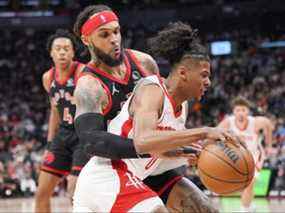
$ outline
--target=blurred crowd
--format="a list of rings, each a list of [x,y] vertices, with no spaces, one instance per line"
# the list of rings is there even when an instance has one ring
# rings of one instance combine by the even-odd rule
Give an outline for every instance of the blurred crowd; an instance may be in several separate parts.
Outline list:
[[[33,29],[20,30],[1,30],[0,44],[2,51],[0,51],[0,197],[19,196],[31,196],[35,191],[39,167],[46,143],[48,112],[49,107],[48,98],[42,87],[40,75],[52,65],[45,47],[45,42],[50,31],[37,31]],[[229,34],[203,36],[203,41],[208,43],[214,40],[223,39],[231,40],[236,45],[232,54],[227,56],[212,57],[212,86],[200,103],[195,102],[191,104],[190,115],[187,123],[188,127],[207,125],[216,125],[227,114],[231,112],[230,101],[238,95],[244,95],[254,103],[253,114],[261,114],[270,117],[275,126],[273,147],[268,153],[268,158],[264,166],[272,169],[277,176],[272,187],[280,189],[285,187],[285,93],[285,48],[265,49],[260,48],[261,42],[268,40],[267,36],[252,38],[248,32],[236,32]],[[140,50],[147,51],[146,39],[155,32],[141,27],[128,29],[123,29],[124,46]],[[167,62],[159,57],[157,60],[160,66],[162,75],[166,77],[168,70]]]

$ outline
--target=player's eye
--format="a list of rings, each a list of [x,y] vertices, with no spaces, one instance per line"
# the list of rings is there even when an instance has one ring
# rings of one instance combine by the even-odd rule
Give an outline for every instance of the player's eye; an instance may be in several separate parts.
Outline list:
[[[105,38],[106,38],[110,35],[109,34],[108,32],[104,32],[100,34],[100,37]]]
[[[114,32],[115,35],[119,34],[120,30],[118,29],[117,28]]]

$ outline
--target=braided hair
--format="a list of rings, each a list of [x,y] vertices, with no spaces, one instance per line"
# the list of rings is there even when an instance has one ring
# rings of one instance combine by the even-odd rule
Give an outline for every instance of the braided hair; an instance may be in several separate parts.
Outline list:
[[[181,61],[185,56],[189,56],[197,59],[210,61],[207,49],[202,45],[199,42],[197,38],[198,30],[193,28],[189,25],[182,22],[174,22],[176,23],[171,23],[165,28],[158,33],[158,35],[148,40],[148,44],[150,48],[150,52],[155,56],[159,56],[164,58],[168,60],[171,66],[172,66]]]

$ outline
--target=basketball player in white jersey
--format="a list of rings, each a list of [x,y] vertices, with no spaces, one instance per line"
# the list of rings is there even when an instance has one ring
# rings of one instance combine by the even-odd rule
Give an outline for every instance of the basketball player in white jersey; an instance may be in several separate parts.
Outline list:
[[[74,212],[82,211],[87,212],[167,212],[166,208],[157,194],[144,184],[142,180],[152,173],[159,173],[187,164],[187,159],[180,158],[174,159],[162,159],[166,154],[183,152],[183,146],[196,145],[197,141],[206,139],[224,141],[228,137],[234,139],[227,131],[218,128],[205,127],[185,130],[184,124],[181,120],[182,102],[194,98],[200,99],[210,85],[210,68],[209,57],[205,48],[196,40],[196,32],[188,25],[178,22],[169,25],[167,29],[151,40],[151,45],[153,52],[168,59],[173,65],[169,76],[164,82],[156,76],[150,76],[139,82],[133,93],[124,105],[120,114],[110,122],[108,129],[112,132],[124,137],[133,139],[137,154],[149,156],[139,159],[107,159],[98,155],[91,158],[81,172],[76,187],[74,197]],[[209,204],[203,193],[196,193],[197,197],[194,202],[180,204],[183,212],[217,212]],[[172,37],[164,32],[171,32]],[[182,153],[180,157],[188,156]],[[101,138],[102,142],[107,139]]]
[[[257,177],[258,171],[262,169],[263,162],[265,158],[265,153],[262,145],[260,139],[260,132],[263,133],[266,146],[270,147],[272,143],[272,136],[273,126],[270,120],[263,116],[250,116],[250,102],[243,97],[237,97],[233,102],[232,106],[233,108],[233,115],[226,117],[218,126],[232,131],[244,142],[249,150],[252,154],[254,158],[256,166],[255,176],[253,180],[249,186],[243,191],[241,195],[242,209],[245,211],[253,211],[254,208],[251,204],[254,197],[254,190],[253,192],[254,183]]]

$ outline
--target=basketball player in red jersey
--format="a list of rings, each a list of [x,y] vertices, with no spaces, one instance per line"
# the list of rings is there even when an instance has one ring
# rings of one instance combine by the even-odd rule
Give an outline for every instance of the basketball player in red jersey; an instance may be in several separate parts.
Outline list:
[[[51,212],[50,207],[50,199],[56,186],[63,177],[69,174],[68,185],[73,195],[75,183],[80,170],[88,160],[78,147],[79,141],[74,130],[73,124],[75,112],[75,104],[73,98],[73,93],[77,79],[81,69],[83,68],[83,64],[73,60],[75,52],[75,38],[71,33],[65,30],[57,30],[56,33],[50,36],[47,43],[47,48],[55,66],[43,74],[43,85],[50,98],[50,113],[48,129],[48,135],[47,139],[48,143],[48,147],[45,153],[39,177],[37,190],[35,199],[36,203],[35,208],[35,212]]]
[[[262,145],[260,139],[260,132],[263,133],[266,146],[270,147],[272,143],[272,138],[273,126],[270,120],[263,116],[250,116],[250,102],[243,97],[238,97],[233,100],[233,115],[229,116],[222,121],[219,125],[219,127],[227,129],[233,131],[246,145],[248,149],[252,154],[254,158],[256,165],[255,177],[249,186],[242,192],[241,196],[242,206],[242,210],[251,212],[254,211],[254,207],[251,204],[254,197],[254,193],[253,189],[255,180],[258,176],[258,172],[262,169],[263,162],[265,158],[265,153]]]
[[[142,77],[158,73],[158,69],[156,64],[152,57],[144,53],[133,50],[127,50],[122,47],[120,28],[118,18],[110,8],[104,5],[95,5],[85,8],[78,16],[74,28],[75,33],[80,37],[82,41],[88,48],[91,55],[91,60],[82,72],[82,76],[78,80],[75,92],[76,106],[76,111],[75,128],[81,142],[87,151],[94,150],[91,154],[113,159],[134,158],[138,158],[138,154],[131,139],[125,139],[106,132],[107,121],[113,119],[121,109],[121,104],[126,101],[129,95],[132,91],[137,81]],[[155,191],[160,192],[160,196],[170,209],[176,209],[180,210],[186,206],[201,212],[211,212],[212,208],[209,203],[193,183],[182,177],[175,170],[170,170],[163,174],[154,176],[147,180],[147,185]]]

